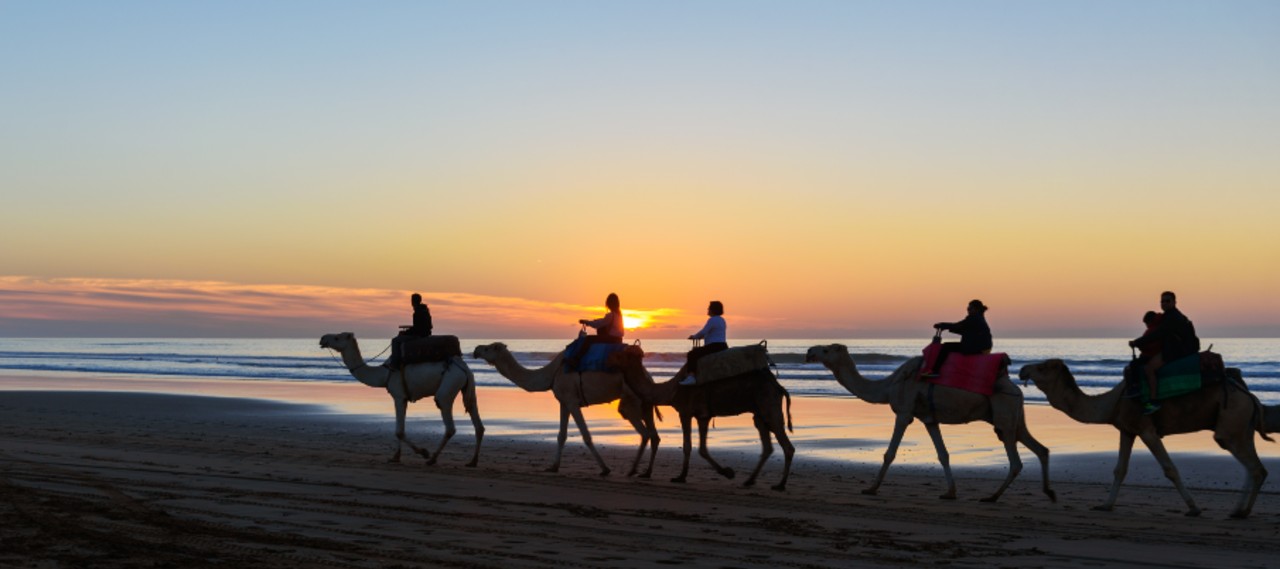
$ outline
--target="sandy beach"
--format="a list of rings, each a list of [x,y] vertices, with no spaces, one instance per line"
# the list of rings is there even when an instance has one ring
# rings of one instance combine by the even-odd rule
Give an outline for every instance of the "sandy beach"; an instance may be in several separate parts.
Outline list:
[[[544,473],[554,450],[556,411],[550,396],[509,389],[481,389],[480,405],[487,429],[478,468],[463,467],[476,442],[469,422],[458,407],[458,433],[433,467],[411,454],[400,464],[386,463],[394,447],[390,402],[384,393],[356,385],[78,377],[29,375],[0,377],[0,556],[0,565],[24,567],[248,566],[439,567],[646,567],[660,565],[707,567],[826,567],[914,565],[1040,567],[1139,565],[1170,567],[1265,567],[1280,550],[1280,505],[1274,473],[1280,472],[1280,447],[1258,443],[1272,476],[1248,521],[1227,519],[1244,473],[1205,433],[1171,438],[1168,446],[1205,514],[1187,519],[1181,500],[1140,445],[1115,512],[1091,511],[1108,493],[1117,437],[1105,427],[1080,426],[1045,405],[1028,407],[1031,431],[1053,451],[1050,470],[1059,501],[1052,503],[1039,491],[1040,468],[1028,451],[1021,454],[1026,468],[998,504],[976,501],[996,488],[1008,465],[987,425],[943,427],[958,477],[959,500],[938,500],[945,483],[923,428],[914,424],[887,481],[875,497],[859,493],[874,476],[890,430],[889,410],[852,399],[795,398],[797,460],[786,492],[769,490],[781,474],[781,452],[772,456],[755,488],[740,486],[759,450],[747,417],[718,420],[709,448],[740,477],[722,480],[694,454],[688,485],[667,482],[679,469],[679,426],[672,412],[661,425],[663,441],[652,480],[625,476],[638,439],[607,407],[591,408],[587,420],[613,474],[601,477],[573,429],[560,474]],[[410,407],[409,435],[433,449],[442,430],[434,404],[426,400]]]

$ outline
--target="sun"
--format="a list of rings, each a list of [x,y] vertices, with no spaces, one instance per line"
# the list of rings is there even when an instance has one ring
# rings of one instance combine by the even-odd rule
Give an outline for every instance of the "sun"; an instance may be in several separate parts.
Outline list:
[[[640,316],[623,315],[623,322],[624,328],[632,330],[645,327],[648,324],[649,318]]]

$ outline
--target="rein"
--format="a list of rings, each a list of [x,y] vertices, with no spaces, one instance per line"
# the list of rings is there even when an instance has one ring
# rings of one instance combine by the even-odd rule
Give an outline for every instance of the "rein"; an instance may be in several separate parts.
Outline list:
[[[335,349],[330,347],[321,348],[339,365],[349,371],[354,371],[366,367],[370,367],[367,360],[359,366],[355,367],[349,367],[343,362],[334,356]],[[391,348],[391,344],[387,344],[389,345],[371,359],[375,359],[381,356]]]

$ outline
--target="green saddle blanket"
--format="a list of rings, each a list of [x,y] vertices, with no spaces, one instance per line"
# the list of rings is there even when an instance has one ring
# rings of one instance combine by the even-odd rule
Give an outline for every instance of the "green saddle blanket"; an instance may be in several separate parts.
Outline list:
[[[1196,391],[1202,387],[1202,380],[1200,362],[1200,354],[1196,353],[1166,364],[1157,370],[1157,380],[1159,384],[1159,399],[1167,399]],[[1149,384],[1145,381],[1141,382],[1142,394],[1145,399],[1150,399]]]

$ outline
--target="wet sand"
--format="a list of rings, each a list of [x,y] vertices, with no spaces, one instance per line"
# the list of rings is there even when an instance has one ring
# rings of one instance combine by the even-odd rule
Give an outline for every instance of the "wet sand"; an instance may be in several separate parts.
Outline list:
[[[680,468],[678,421],[668,412],[654,478],[626,477],[638,438],[608,407],[590,408],[587,422],[613,473],[602,478],[572,427],[560,474],[542,472],[552,459],[557,418],[552,397],[509,389],[481,389],[479,397],[487,431],[478,468],[464,468],[476,443],[469,420],[456,405],[458,433],[434,466],[409,453],[399,465],[386,463],[394,447],[390,401],[383,392],[357,385],[0,375],[0,445],[0,565],[55,567],[213,566],[498,567],[634,567],[675,564],[699,567],[833,567],[920,564],[959,566],[1076,567],[1124,563],[1184,567],[1263,567],[1280,551],[1280,501],[1270,480],[1248,520],[1227,519],[1244,473],[1205,433],[1169,438],[1175,460],[1205,513],[1199,518],[1183,517],[1184,504],[1140,445],[1115,512],[1091,511],[1106,497],[1115,456],[1116,434],[1107,427],[1079,425],[1047,406],[1029,407],[1030,430],[1053,451],[1050,470],[1059,501],[1052,504],[1040,491],[1040,467],[1024,449],[1024,470],[999,503],[980,503],[1005,475],[1007,462],[988,425],[943,427],[957,477],[959,500],[939,500],[944,481],[923,427],[914,425],[878,496],[860,494],[876,472],[891,427],[889,410],[852,399],[794,398],[796,460],[786,492],[769,490],[781,474],[781,452],[773,454],[753,489],[740,486],[758,454],[759,443],[747,417],[718,420],[709,445],[716,457],[739,473],[734,480],[721,479],[694,453],[687,485],[667,482]],[[409,435],[434,449],[442,430],[434,404],[425,400],[410,407]],[[1259,442],[1268,470],[1280,473],[1278,445]]]

